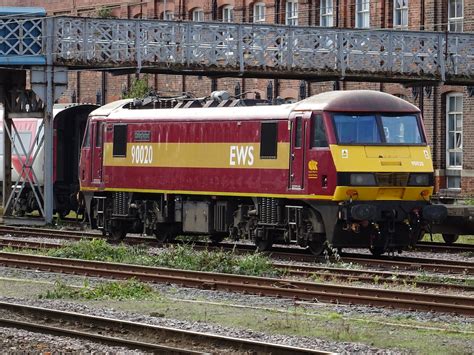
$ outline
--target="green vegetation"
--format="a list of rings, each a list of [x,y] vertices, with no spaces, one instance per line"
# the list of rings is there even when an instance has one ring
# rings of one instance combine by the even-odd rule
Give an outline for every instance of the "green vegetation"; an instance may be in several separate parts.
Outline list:
[[[122,95],[123,100],[124,99],[129,98],[141,98],[146,96],[154,89],[148,85],[148,75],[145,74],[142,78],[135,78],[132,82],[130,89]]]
[[[62,298],[66,297],[99,309],[113,309],[121,311],[193,322],[204,322],[254,331],[259,331],[272,334],[304,336],[347,342],[354,341],[385,349],[392,349],[395,353],[402,352],[421,354],[472,354],[473,325],[468,318],[456,320],[449,318],[444,321],[442,316],[431,321],[421,320],[417,312],[391,315],[382,313],[378,314],[353,312],[349,315],[338,312],[331,306],[296,302],[289,305],[245,306],[228,304],[232,301],[217,302],[213,300],[208,302],[203,295],[197,300],[184,300],[177,288],[171,288],[158,294],[153,292],[142,298],[133,291],[126,294],[134,294],[133,298],[115,298],[110,296],[90,297],[68,296],[67,285],[56,286],[51,283],[38,281],[0,278],[0,294],[4,297],[35,299],[42,295],[58,293],[57,297]],[[94,291],[95,295],[102,295],[107,292]],[[87,289],[81,286],[74,289]],[[94,288],[100,289],[100,285]]]
[[[86,280],[83,287],[79,288],[70,286],[61,281],[56,281],[53,290],[47,290],[45,294],[40,294],[38,298],[51,299],[61,299],[65,298],[72,299],[101,300],[111,300],[139,300],[150,299],[156,296],[151,286],[133,279],[120,282],[104,282],[92,287],[90,285]]]
[[[458,237],[460,238],[452,245],[461,244],[474,244],[474,236],[470,235],[462,235]],[[433,238],[431,239],[430,233],[426,233],[422,239],[422,241],[426,241],[429,242],[431,241],[436,242],[445,243],[441,234],[433,234]]]
[[[102,239],[84,240],[66,245],[61,248],[36,252],[54,257],[79,259],[127,264],[134,264],[147,266],[166,267],[190,270],[258,276],[280,276],[281,271],[273,267],[270,258],[259,253],[249,254],[239,256],[231,252],[203,250],[195,250],[192,245],[174,245],[157,255],[150,255],[145,246],[130,247],[122,244],[118,246],[111,245]]]
[[[116,17],[112,15],[112,8],[105,6],[101,6],[97,11],[97,17],[100,18],[114,18]]]

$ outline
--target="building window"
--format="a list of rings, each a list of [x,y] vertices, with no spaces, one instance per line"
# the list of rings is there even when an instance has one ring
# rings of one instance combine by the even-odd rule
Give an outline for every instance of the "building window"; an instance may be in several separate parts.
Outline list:
[[[446,179],[446,185],[448,189],[461,189],[461,177],[459,176],[447,176]]]
[[[265,3],[261,2],[258,2],[254,4],[253,11],[253,22],[256,23],[261,23],[265,22]]]
[[[456,32],[463,32],[463,0],[448,0],[448,25],[449,31]]]
[[[408,0],[394,0],[394,14],[393,27],[396,28],[407,28],[408,26]]]
[[[369,20],[370,14],[369,10],[370,8],[370,0],[356,0],[356,28],[369,28],[370,26],[370,18]]]
[[[447,140],[446,144],[447,148],[447,168],[462,169],[463,149],[463,94],[451,94],[447,96],[446,101]]]
[[[227,5],[222,8],[222,22],[230,23],[234,21],[234,17],[233,8],[231,5]]]
[[[277,159],[277,147],[278,131],[278,127],[276,122],[266,122],[261,124],[260,150],[260,159]]]
[[[170,10],[163,12],[163,19],[167,21],[172,21],[174,19],[174,15],[173,11],[168,11]]]
[[[204,13],[203,9],[199,8],[197,8],[192,11],[192,21],[195,22],[203,22],[204,20]]]
[[[298,26],[298,2],[295,0],[288,0],[286,3],[285,24],[289,26]]]
[[[325,27],[332,27],[333,25],[333,0],[321,0],[320,11],[320,26]]]

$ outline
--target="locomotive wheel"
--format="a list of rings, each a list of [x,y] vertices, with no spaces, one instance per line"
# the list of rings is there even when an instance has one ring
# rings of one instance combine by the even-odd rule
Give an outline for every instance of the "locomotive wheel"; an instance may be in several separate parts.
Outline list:
[[[222,233],[220,234],[213,234],[209,236],[209,238],[212,244],[217,244],[221,242],[225,239],[226,235],[227,234]]]
[[[156,239],[161,243],[165,243],[174,241],[177,236],[177,230],[175,226],[171,225],[162,225],[156,230],[154,232]]]
[[[164,243],[171,242],[175,239],[176,236],[168,232],[162,231],[160,232],[155,232],[155,237],[160,243]]]
[[[380,256],[386,252],[386,249],[383,247],[376,246],[378,247],[373,247],[369,248],[369,249],[372,254],[373,255],[378,257],[379,256]]]
[[[313,240],[309,241],[308,243],[308,247],[310,251],[313,255],[318,256],[322,255],[322,254],[326,248],[326,243],[325,234],[313,233]]]
[[[270,236],[269,238],[265,240],[259,238],[255,240],[255,244],[257,247],[257,251],[261,252],[270,250],[272,246],[273,242],[272,238]]]
[[[455,234],[442,234],[443,240],[444,240],[446,244],[450,245],[457,241],[459,237],[459,235]]]
[[[122,241],[125,237],[127,233],[127,232],[122,223],[118,223],[118,226],[112,227],[110,229],[108,236],[108,240],[112,242],[118,242]]]

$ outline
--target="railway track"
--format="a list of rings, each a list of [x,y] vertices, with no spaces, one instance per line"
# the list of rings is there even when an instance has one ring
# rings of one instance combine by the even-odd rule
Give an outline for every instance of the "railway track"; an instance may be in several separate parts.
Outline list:
[[[465,285],[457,283],[453,283],[446,280],[442,283],[425,281],[413,275],[383,271],[352,269],[324,266],[294,265],[274,262],[273,266],[282,271],[285,275],[310,278],[321,280],[353,282],[360,282],[376,284],[413,285],[427,288],[447,290],[454,290],[474,292],[474,286]],[[54,249],[59,248],[63,245],[55,243],[37,242],[21,240],[17,240],[10,238],[0,238],[0,247],[8,246],[20,249]],[[459,280],[452,279],[454,282]]]
[[[329,352],[282,345],[198,332],[122,320],[96,316],[74,312],[68,312],[5,302],[0,302],[0,309],[2,313],[0,320],[0,326],[24,329],[36,332],[85,339],[111,345],[150,351],[154,353],[181,354],[195,354],[218,353],[224,350],[233,353],[246,352],[253,352],[265,354],[332,354]]]
[[[424,251],[444,253],[462,253],[466,252],[473,253],[474,251],[474,244],[467,244],[457,243],[449,245],[437,242],[428,242],[422,241],[424,242],[418,242],[415,247],[415,251]]]
[[[106,277],[120,279],[135,278],[145,282],[170,283],[190,287],[227,291],[321,302],[356,304],[361,304],[413,310],[443,312],[474,316],[474,305],[472,297],[453,295],[445,295],[359,287],[281,279],[224,274],[151,267],[70,259],[65,259],[23,254],[1,252],[0,257],[0,265],[11,267],[18,267],[52,272],[71,273],[89,276]]]
[[[339,261],[346,263],[352,263],[368,267],[376,267],[384,270],[391,269],[411,271],[427,271],[440,273],[474,275],[474,263],[463,261],[453,261],[440,259],[424,258],[418,258],[398,256],[391,257],[387,256],[383,256],[376,258],[370,255],[342,253]],[[71,240],[102,238],[102,234],[80,231],[68,231],[49,229],[17,227],[0,226],[0,234],[7,234],[12,236],[27,237],[57,238]],[[281,259],[306,262],[326,262],[326,259],[312,255],[307,249],[275,247],[270,251],[266,253],[273,257]],[[229,250],[240,252],[254,252],[256,248],[252,245],[246,244],[220,243],[219,245],[211,245],[207,242],[193,241],[193,244],[198,248],[210,248]],[[131,244],[148,244],[154,246],[160,245],[153,237],[134,236],[125,238],[125,242]]]
[[[474,275],[474,263],[470,262],[444,260],[442,259],[418,258],[398,256],[393,257],[383,256],[376,258],[370,255],[342,253],[339,261],[347,263],[352,263],[368,267],[376,267],[385,270],[390,269],[412,271],[427,271],[440,273]],[[82,231],[76,231],[20,227],[0,226],[0,234],[5,234],[20,237],[31,237],[54,238],[72,240],[102,238],[102,234]],[[307,262],[326,262],[327,260],[323,258],[318,258],[312,255],[306,249],[275,247],[268,253],[271,257],[288,260]],[[207,242],[193,241],[193,244],[198,248],[212,248],[237,251],[238,252],[254,252],[255,249],[253,245],[245,244],[221,243],[218,245],[211,245]],[[125,238],[125,242],[131,244],[148,244],[154,246],[160,245],[153,237],[134,236]]]

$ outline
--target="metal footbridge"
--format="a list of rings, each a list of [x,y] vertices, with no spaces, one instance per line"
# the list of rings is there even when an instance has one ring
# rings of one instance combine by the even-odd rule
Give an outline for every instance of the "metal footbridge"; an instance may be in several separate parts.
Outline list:
[[[298,27],[258,24],[244,24],[143,20],[105,19],[75,17],[33,18],[15,18],[0,18],[0,65],[50,65],[84,69],[135,70],[145,72],[252,77],[287,78],[314,80],[330,79],[368,81],[414,82],[419,81],[461,85],[474,85],[474,33],[463,33],[387,30],[345,29],[309,27]]]
[[[305,27],[295,27],[265,24],[243,24],[208,22],[108,19],[60,16],[47,18],[43,8],[0,8],[0,102],[19,102],[9,94],[13,88],[25,87],[26,81],[15,83],[19,70],[30,70],[31,87],[44,103],[44,140],[45,152],[52,152],[53,133],[52,122],[53,102],[58,99],[67,85],[67,69],[104,70],[119,73],[143,72],[224,77],[257,77],[299,79],[316,81],[331,80],[394,82],[424,85],[435,85],[442,83],[452,85],[474,85],[474,33],[468,33]],[[51,183],[45,183],[44,196],[37,196],[46,222],[52,222],[53,204],[53,188]],[[13,200],[8,174],[11,164],[7,156],[11,149],[10,142],[5,138],[5,165],[4,191],[7,196],[5,210],[8,215]],[[44,181],[52,181],[53,167],[52,154],[45,154]],[[4,115],[8,120],[13,112]]]

